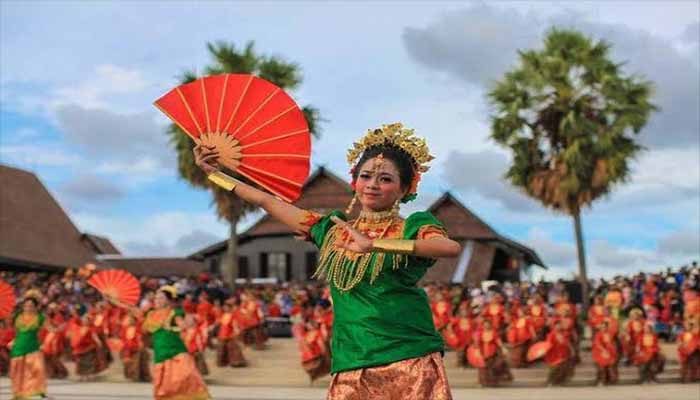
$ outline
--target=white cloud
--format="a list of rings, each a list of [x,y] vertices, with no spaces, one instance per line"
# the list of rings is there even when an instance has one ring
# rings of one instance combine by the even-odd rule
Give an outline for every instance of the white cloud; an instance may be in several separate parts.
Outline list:
[[[38,166],[55,167],[69,167],[76,166],[80,163],[81,159],[78,155],[70,153],[56,147],[50,147],[33,144],[24,144],[10,145],[2,144],[0,147],[0,161],[11,164],[34,167]]]
[[[164,212],[153,214],[141,219],[128,216],[121,217],[90,213],[76,212],[73,217],[80,230],[106,236],[116,244],[126,256],[185,256],[197,249],[192,246],[211,244],[226,237],[228,232],[228,225],[218,220],[213,212],[201,213],[173,212]],[[207,243],[210,238],[211,242]]]
[[[700,246],[697,232],[680,231],[669,235],[661,239],[657,250],[616,244],[606,240],[593,240],[585,241],[586,250],[587,269],[589,278],[609,277],[634,273],[641,271],[657,271],[667,267],[678,267],[700,257]],[[524,242],[538,253],[551,270],[537,273],[543,275],[549,279],[568,278],[578,275],[578,260],[575,242],[554,240],[544,228],[534,227],[529,231],[527,238]]]
[[[700,227],[695,226],[695,229],[691,229],[674,232],[659,239],[657,247],[659,253],[669,255],[686,255],[696,257],[700,256],[700,232],[699,234]]]
[[[60,190],[64,194],[69,197],[80,202],[105,202],[109,203],[121,199],[125,194],[124,190],[119,186],[115,184],[110,180],[90,173],[75,177],[70,181],[64,184]]]
[[[68,105],[76,105],[86,109],[105,108],[109,108],[109,104],[106,97],[115,94],[125,94],[139,92],[146,88],[148,83],[142,75],[141,71],[108,64],[96,66],[95,75],[82,82],[69,86],[61,87],[55,90],[52,96],[53,98],[49,104],[49,109],[55,109],[61,106]]]
[[[653,99],[663,110],[653,115],[641,136],[643,142],[651,146],[681,148],[689,146],[698,147],[698,133],[700,129],[700,82],[697,57],[679,51],[670,40],[653,35],[645,31],[632,29],[622,24],[615,24],[594,22],[579,14],[560,14],[549,17],[520,13],[509,8],[501,9],[494,6],[479,4],[465,9],[444,14],[425,27],[408,27],[404,29],[403,44],[407,51],[417,63],[427,68],[430,72],[437,71],[453,77],[467,86],[489,88],[493,80],[500,79],[504,72],[514,66],[518,59],[517,50],[541,47],[541,40],[545,31],[553,26],[575,28],[596,39],[605,39],[613,44],[611,55],[614,61],[626,61],[623,68],[627,73],[640,74],[655,83],[656,93]],[[688,29],[692,33],[694,28],[692,24]]]

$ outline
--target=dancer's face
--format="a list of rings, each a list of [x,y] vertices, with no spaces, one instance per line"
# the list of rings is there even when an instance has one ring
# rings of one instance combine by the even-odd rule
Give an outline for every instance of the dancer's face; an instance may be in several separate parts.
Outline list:
[[[25,300],[23,304],[23,311],[28,313],[32,313],[36,311],[36,307],[33,301],[29,300]]]
[[[364,210],[371,211],[382,211],[391,209],[394,203],[404,195],[405,191],[401,189],[401,185],[398,168],[391,160],[379,156],[366,161],[360,168],[356,183],[356,192],[358,199],[362,205]]]
[[[169,302],[168,298],[164,293],[159,291],[155,296],[155,304],[156,308],[163,308],[167,306],[168,306]]]

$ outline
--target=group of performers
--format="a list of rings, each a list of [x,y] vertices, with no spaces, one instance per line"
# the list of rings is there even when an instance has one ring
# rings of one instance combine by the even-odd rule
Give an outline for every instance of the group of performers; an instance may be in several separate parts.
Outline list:
[[[584,330],[575,305],[570,302],[567,292],[563,292],[552,306],[547,305],[539,294],[525,298],[507,298],[495,292],[487,302],[472,306],[470,299],[463,300],[453,309],[452,303],[446,300],[448,294],[439,292],[431,294],[433,318],[436,327],[442,334],[446,344],[457,352],[458,363],[466,368],[472,366],[479,369],[479,383],[487,387],[514,379],[509,368],[525,368],[536,363],[526,357],[538,345],[544,349],[536,358],[542,357],[549,368],[547,382],[552,385],[564,384],[573,376],[575,367],[581,360],[580,344]],[[658,374],[663,372],[666,358],[660,348],[658,335],[640,307],[631,308],[625,320],[617,306],[617,295],[614,291],[608,296],[597,295],[587,314],[587,323],[591,333],[591,354],[597,370],[596,382],[602,386],[618,382],[618,366],[620,362],[639,367],[639,382],[656,382]],[[681,381],[686,382],[700,382],[700,307],[697,292],[691,291],[685,308],[684,329],[677,337],[678,354],[681,365]],[[470,364],[470,353],[477,355]]]
[[[209,373],[203,354],[207,348],[217,347],[217,366],[244,367],[246,363],[241,347],[246,343],[261,349],[265,348],[264,317],[257,300],[251,295],[243,294],[241,302],[231,298],[220,307],[214,306],[203,295],[197,304],[186,304],[189,314],[176,302],[177,294],[173,286],[163,286],[157,292],[153,304],[145,309],[102,301],[91,307],[82,305],[69,309],[51,302],[43,313],[38,309],[42,294],[34,290],[24,293],[19,312],[11,318],[0,319],[0,375],[9,374],[15,399],[21,399],[46,396],[46,379],[64,379],[70,374],[64,363],[67,359],[74,362],[76,375],[81,381],[90,380],[108,368],[113,361],[112,351],[120,356],[126,379],[137,382],[153,382],[155,399],[183,398],[178,396],[185,395],[194,400],[209,398],[202,376]],[[153,362],[149,351],[148,347],[152,348]]]

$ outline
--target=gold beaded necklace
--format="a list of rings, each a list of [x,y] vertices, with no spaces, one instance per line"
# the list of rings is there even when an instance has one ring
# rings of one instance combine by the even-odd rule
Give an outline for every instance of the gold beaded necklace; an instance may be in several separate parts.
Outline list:
[[[313,276],[315,278],[325,277],[328,281],[332,282],[335,287],[342,292],[347,292],[359,284],[371,265],[370,285],[375,281],[382,269],[387,254],[370,252],[364,253],[355,253],[339,246],[344,239],[341,227],[335,224],[327,234],[327,240],[321,249],[318,267]],[[362,211],[353,224],[353,228],[357,229],[362,224],[373,225],[384,224],[380,235],[372,239],[380,239],[384,237],[389,229],[398,220],[398,212],[394,210],[380,212]],[[401,260],[408,262],[406,257],[395,254],[391,255],[393,269],[397,269]]]

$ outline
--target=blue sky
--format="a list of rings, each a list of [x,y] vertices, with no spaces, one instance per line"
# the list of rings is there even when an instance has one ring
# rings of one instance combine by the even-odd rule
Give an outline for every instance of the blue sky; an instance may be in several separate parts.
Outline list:
[[[437,2],[156,2],[75,2],[3,1],[0,5],[0,162],[36,172],[81,230],[107,236],[127,255],[184,255],[226,236],[228,226],[216,219],[208,193],[190,187],[176,176],[175,156],[164,132],[167,121],[150,104],[175,85],[183,70],[201,68],[208,63],[205,42],[223,40],[241,45],[253,39],[259,52],[277,55],[301,65],[305,81],[293,95],[300,104],[314,104],[325,119],[322,138],[314,142],[312,161],[346,177],[345,150],[365,129],[400,120],[426,138],[437,158],[421,185],[421,197],[403,212],[425,207],[448,189],[497,230],[535,248],[552,268],[549,276],[571,276],[576,264],[571,219],[547,211],[500,181],[510,156],[488,139],[488,107],[484,95],[491,83],[516,63],[516,49],[538,47],[544,31],[553,26],[574,27],[595,38],[612,41],[614,59],[626,62],[626,72],[642,75],[656,83],[655,101],[663,109],[652,118],[640,138],[648,149],[635,163],[632,179],[585,213],[583,221],[592,276],[610,276],[621,271],[652,270],[700,258],[700,173],[698,51],[699,8],[697,2]]]

